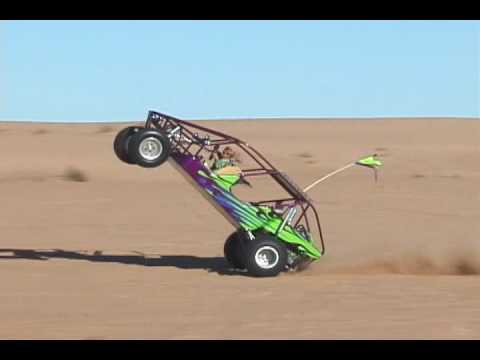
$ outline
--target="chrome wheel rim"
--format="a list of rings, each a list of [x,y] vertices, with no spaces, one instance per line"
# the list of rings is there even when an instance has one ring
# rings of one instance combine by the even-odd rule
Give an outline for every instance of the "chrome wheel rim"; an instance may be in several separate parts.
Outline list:
[[[139,152],[142,157],[147,160],[152,161],[158,159],[161,155],[163,151],[163,146],[161,142],[158,138],[154,137],[148,137],[144,139],[140,142],[139,148]]]
[[[280,257],[278,251],[274,247],[270,246],[261,246],[255,253],[255,261],[258,266],[263,269],[270,269],[274,267],[278,264]]]

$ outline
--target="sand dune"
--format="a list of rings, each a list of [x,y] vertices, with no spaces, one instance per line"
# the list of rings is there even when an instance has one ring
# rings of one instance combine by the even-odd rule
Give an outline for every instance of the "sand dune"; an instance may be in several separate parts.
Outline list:
[[[127,124],[24,124],[0,123],[0,200],[0,265],[2,281],[0,296],[0,338],[77,339],[171,338],[176,339],[216,338],[262,339],[279,338],[311,339],[322,338],[480,338],[480,186],[480,121],[471,119],[382,119],[376,120],[322,120],[216,121],[203,124],[232,133],[252,144],[302,186],[346,163],[369,153],[378,153],[386,160],[376,183],[370,172],[355,168],[312,189],[324,230],[327,254],[302,272],[283,274],[277,278],[255,279],[229,269],[223,257],[223,242],[233,229],[169,164],[156,169],[144,169],[119,162],[112,151],[113,136]],[[270,191],[260,183],[256,188],[241,191]]]

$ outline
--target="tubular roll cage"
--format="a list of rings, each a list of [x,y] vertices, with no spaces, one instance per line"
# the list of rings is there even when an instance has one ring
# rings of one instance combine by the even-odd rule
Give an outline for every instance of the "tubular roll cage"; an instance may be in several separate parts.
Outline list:
[[[289,209],[298,206],[302,209],[300,215],[294,225],[295,228],[304,218],[307,231],[310,233],[311,229],[307,215],[307,210],[312,210],[319,234],[321,246],[321,254],[323,255],[325,251],[323,236],[318,214],[313,204],[313,200],[297,185],[284,173],[275,168],[261,153],[247,143],[237,138],[196,124],[154,111],[149,111],[145,126],[147,128],[154,128],[164,130],[168,135],[173,145],[173,149],[187,155],[198,157],[201,152],[205,151],[211,154],[215,151],[218,146],[225,145],[235,145],[242,149],[259,166],[256,168],[242,169],[242,178],[253,176],[270,175],[291,197],[287,198],[258,201],[251,203],[256,206],[279,203],[285,203]],[[212,139],[208,138],[201,138],[189,128],[193,128],[217,137]],[[192,145],[196,145],[200,147],[194,153],[191,150]]]

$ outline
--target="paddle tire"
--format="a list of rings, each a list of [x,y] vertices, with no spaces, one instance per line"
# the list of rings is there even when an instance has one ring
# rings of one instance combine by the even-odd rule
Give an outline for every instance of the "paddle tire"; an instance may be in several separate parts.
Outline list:
[[[135,133],[139,131],[142,127],[135,126],[131,126],[123,129],[117,134],[114,140],[113,145],[114,151],[117,157],[123,162],[127,164],[135,164],[135,162],[130,158],[128,150],[129,144],[132,137]]]
[[[255,240],[249,241],[246,243],[245,250],[245,263],[248,273],[257,277],[272,277],[276,276],[281,272],[287,270],[287,251],[284,244],[273,236],[268,234],[261,233],[256,235]]]
[[[240,232],[236,231],[229,236],[225,242],[224,247],[224,255],[229,264],[233,267],[237,269],[245,269],[244,248],[244,240],[243,236]]]
[[[166,134],[160,130],[143,128],[135,133],[130,140],[128,147],[128,154],[129,158],[141,167],[150,168],[159,166],[168,160],[171,148],[170,140]]]

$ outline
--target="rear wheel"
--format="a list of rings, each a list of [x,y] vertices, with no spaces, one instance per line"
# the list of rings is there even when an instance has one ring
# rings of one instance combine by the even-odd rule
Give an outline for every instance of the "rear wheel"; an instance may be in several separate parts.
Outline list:
[[[171,147],[169,139],[165,133],[155,129],[140,129],[131,139],[128,148],[128,154],[130,159],[140,166],[148,168],[156,167],[164,163],[168,158]]]
[[[240,232],[236,231],[229,236],[225,242],[224,247],[224,253],[225,257],[229,264],[235,268],[240,269],[245,269],[244,253],[243,248],[242,240],[242,235]]]
[[[128,150],[129,144],[132,136],[142,128],[137,126],[132,126],[122,129],[116,136],[113,145],[114,151],[117,157],[123,162],[129,164],[135,164],[135,162],[130,158]]]
[[[287,262],[287,252],[284,244],[271,235],[262,233],[255,236],[255,240],[251,241],[246,244],[245,255],[245,264],[248,271],[251,275],[259,277],[269,277],[276,276],[281,272],[286,270]]]

